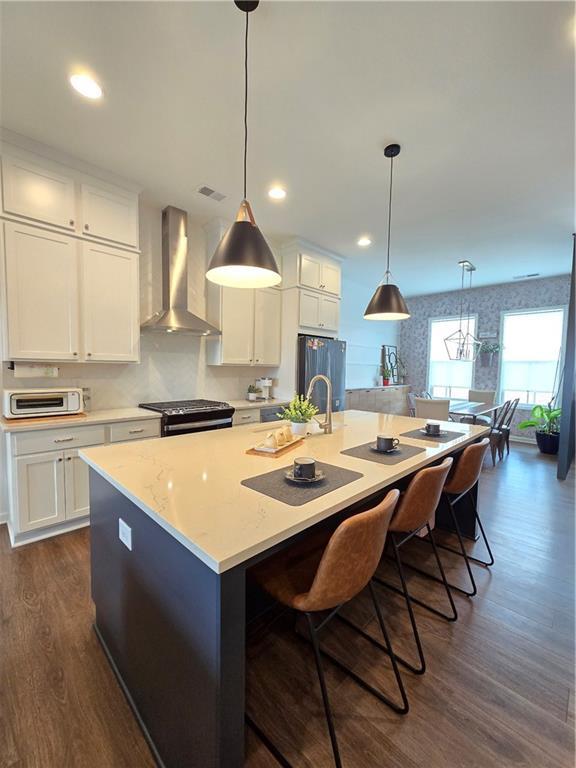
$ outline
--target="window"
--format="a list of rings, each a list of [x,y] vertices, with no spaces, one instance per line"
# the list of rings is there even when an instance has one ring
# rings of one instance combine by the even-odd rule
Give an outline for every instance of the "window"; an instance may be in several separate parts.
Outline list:
[[[564,309],[549,309],[502,313],[500,390],[502,400],[520,398],[520,404],[532,405],[548,403],[554,395],[554,389],[558,387],[558,372],[561,368],[559,362],[561,356],[564,325]]]
[[[461,320],[457,317],[434,320],[430,321],[430,333],[428,375],[428,390],[433,397],[459,398],[468,399],[468,391],[472,385],[473,371],[473,362],[469,361],[450,360],[443,340],[451,334],[458,331]],[[476,320],[474,316],[462,318],[463,327],[468,329],[471,334],[475,335],[476,325]]]

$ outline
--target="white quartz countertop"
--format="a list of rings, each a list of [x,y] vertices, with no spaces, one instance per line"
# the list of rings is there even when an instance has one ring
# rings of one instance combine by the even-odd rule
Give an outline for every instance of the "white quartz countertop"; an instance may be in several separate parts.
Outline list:
[[[404,442],[426,448],[423,453],[392,466],[342,455],[340,451],[365,443],[382,433],[396,435],[425,425],[424,419],[356,411],[346,411],[334,414],[334,431],[332,435],[319,434],[307,437],[303,444],[278,459],[245,454],[246,450],[262,440],[262,433],[270,430],[271,424],[248,425],[230,429],[82,449],[80,455],[89,465],[211,568],[217,572],[223,572],[377,491],[391,485],[400,478],[488,432],[489,428],[476,425],[444,422],[444,429],[461,432],[462,436],[443,444],[404,438]],[[296,456],[308,456],[362,473],[363,477],[302,506],[289,506],[241,485],[242,480],[290,465]]]
[[[114,422],[154,419],[161,419],[161,414],[136,407],[96,410],[82,414],[53,416],[40,418],[23,418],[9,419],[1,418],[0,423],[0,429],[4,432],[17,432],[59,428],[68,428],[72,426],[80,426]]]
[[[271,398],[267,400],[262,400],[250,401],[245,399],[243,400],[225,400],[228,404],[238,410],[254,409],[279,407],[288,404],[289,400]]]

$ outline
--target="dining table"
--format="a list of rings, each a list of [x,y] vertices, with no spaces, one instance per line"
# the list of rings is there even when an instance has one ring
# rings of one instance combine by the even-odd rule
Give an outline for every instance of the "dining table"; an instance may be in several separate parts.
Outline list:
[[[495,403],[491,404],[473,401],[458,399],[450,399],[449,412],[450,416],[459,416],[457,417],[467,416],[472,417],[472,423],[477,423],[477,416],[489,416],[494,419],[495,415],[502,406],[502,403]]]

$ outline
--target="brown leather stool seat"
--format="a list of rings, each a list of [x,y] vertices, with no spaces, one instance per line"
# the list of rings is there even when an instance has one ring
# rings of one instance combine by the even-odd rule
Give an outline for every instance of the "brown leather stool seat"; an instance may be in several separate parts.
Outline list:
[[[391,490],[376,507],[345,519],[333,533],[322,533],[305,539],[255,566],[250,573],[260,586],[280,603],[305,615],[313,648],[327,722],[336,766],[342,766],[322,664],[322,656],[326,656],[367,690],[400,714],[408,712],[408,703],[396,660],[371,581],[383,553],[388,527],[399,497],[399,490]],[[396,704],[319,646],[318,634],[346,603],[366,587],[369,586],[376,615],[384,640],[383,648],[390,658],[402,701],[401,705]],[[319,612],[330,612],[316,623],[315,618]]]

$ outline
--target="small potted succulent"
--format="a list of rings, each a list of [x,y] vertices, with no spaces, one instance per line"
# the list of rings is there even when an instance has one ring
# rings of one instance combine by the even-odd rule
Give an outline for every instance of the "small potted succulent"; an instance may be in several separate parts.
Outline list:
[[[253,401],[257,400],[262,393],[262,389],[252,384],[248,386],[247,394],[247,398],[249,401]]]
[[[495,355],[499,353],[500,349],[500,344],[496,342],[491,342],[483,341],[479,350],[480,358],[480,362],[483,367],[492,367],[494,362]]]
[[[280,419],[284,419],[290,421],[293,434],[298,435],[306,435],[308,430],[308,424],[318,412],[318,408],[308,399],[301,395],[295,395],[288,405],[283,407],[281,412],[276,414]]]
[[[390,383],[391,371],[388,365],[380,365],[380,374],[382,378],[382,385],[387,387]]]
[[[531,418],[523,421],[518,424],[518,429],[534,428],[537,444],[541,453],[554,455],[558,454],[560,429],[559,428],[559,422],[561,414],[561,408],[552,408],[553,400],[545,405],[535,405],[532,409],[531,414]]]

